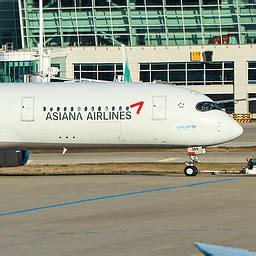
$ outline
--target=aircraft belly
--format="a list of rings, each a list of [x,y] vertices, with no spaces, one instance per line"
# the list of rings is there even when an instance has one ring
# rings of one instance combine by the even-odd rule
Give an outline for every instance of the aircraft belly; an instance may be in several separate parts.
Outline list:
[[[1,129],[0,132],[0,149],[10,148],[15,147],[21,144],[22,143],[22,139],[13,132],[11,131],[6,131],[8,130]]]

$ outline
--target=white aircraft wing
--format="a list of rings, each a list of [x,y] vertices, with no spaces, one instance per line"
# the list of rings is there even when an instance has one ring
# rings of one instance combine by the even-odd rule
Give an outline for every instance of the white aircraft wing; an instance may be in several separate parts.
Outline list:
[[[196,248],[205,255],[208,256],[249,256],[256,256],[256,254],[255,252],[251,252],[247,250],[238,248],[229,247],[213,245],[209,244],[199,243],[195,243]]]

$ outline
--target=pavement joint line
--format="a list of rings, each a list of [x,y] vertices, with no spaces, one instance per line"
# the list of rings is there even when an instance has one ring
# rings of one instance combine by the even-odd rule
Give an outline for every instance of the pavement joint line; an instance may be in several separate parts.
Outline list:
[[[57,204],[41,206],[39,207],[31,208],[20,210],[3,213],[0,213],[0,217],[4,217],[13,215],[17,215],[25,213],[36,212],[44,210],[62,207],[73,205],[77,205],[83,203],[91,202],[96,201],[100,201],[112,199],[117,198],[125,197],[150,193],[154,193],[158,192],[171,190],[175,189],[184,188],[198,187],[200,186],[213,184],[227,182],[231,182],[236,180],[236,178],[224,178],[226,179],[221,179],[210,181],[202,182],[187,184],[176,186],[172,186],[159,188],[147,189],[146,190],[130,192],[105,196],[99,197],[89,198],[76,201],[71,201]]]

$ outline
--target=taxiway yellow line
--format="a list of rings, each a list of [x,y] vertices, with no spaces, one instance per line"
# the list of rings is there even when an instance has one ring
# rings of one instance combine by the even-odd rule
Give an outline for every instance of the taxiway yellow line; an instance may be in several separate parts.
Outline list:
[[[159,162],[169,162],[179,159],[177,158],[165,158],[158,161]]]

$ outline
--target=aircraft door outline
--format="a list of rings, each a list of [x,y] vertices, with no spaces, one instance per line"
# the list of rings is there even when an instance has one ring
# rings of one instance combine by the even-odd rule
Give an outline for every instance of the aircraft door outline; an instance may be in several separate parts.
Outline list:
[[[21,121],[26,122],[31,122],[35,121],[34,112],[34,104],[35,100],[34,97],[24,97],[22,98],[21,109]]]
[[[152,119],[155,120],[166,120],[166,96],[153,96],[153,104],[152,109],[153,107],[152,114]]]

